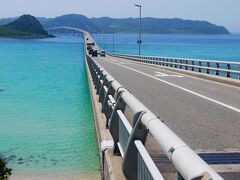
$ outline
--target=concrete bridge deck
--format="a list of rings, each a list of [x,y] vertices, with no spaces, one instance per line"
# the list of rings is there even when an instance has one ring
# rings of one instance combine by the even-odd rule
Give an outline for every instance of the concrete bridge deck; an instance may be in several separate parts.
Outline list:
[[[166,124],[188,144],[195,150],[200,152],[205,151],[211,152],[220,151],[240,151],[240,88],[234,86],[218,83],[211,81],[189,76],[184,74],[175,73],[171,71],[164,70],[158,67],[152,67],[139,63],[120,58],[106,56],[106,58],[101,57],[93,58],[99,63],[123,85],[129,89],[138,99],[156,114],[160,115],[161,119],[164,119]]]
[[[228,156],[234,159],[230,152],[238,159],[240,148],[240,87],[225,84],[204,79],[168,70],[159,66],[150,65],[143,63],[132,61],[122,58],[113,57],[108,55],[105,57],[94,57],[93,59],[107,71],[119,82],[125,87],[155,114],[160,115],[160,118],[182,139],[195,151],[199,153],[203,152],[203,160],[204,158],[204,153],[218,153],[210,157],[220,161],[212,167],[219,172],[224,179],[236,179],[240,178],[240,168],[239,164],[235,164],[220,162],[223,156]],[[166,157],[162,153],[156,145],[155,141],[150,136],[145,146],[148,150],[157,166],[163,174],[164,178],[169,179],[176,179],[176,172],[169,161],[165,161]],[[111,172],[118,173],[117,178],[123,179],[123,174],[117,170],[121,170],[121,158],[117,157],[117,167]],[[112,159],[111,151],[107,151],[108,156]],[[87,34],[89,41],[95,41]],[[230,154],[221,155],[221,152],[227,152]],[[215,156],[219,153],[219,157]],[[99,49],[98,45],[95,46]],[[128,116],[127,112],[125,115]]]

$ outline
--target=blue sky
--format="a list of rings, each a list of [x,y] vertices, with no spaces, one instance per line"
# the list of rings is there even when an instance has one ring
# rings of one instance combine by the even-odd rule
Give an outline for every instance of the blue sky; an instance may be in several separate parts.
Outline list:
[[[65,14],[72,13],[82,14],[91,17],[100,17],[104,16],[115,17],[136,17],[138,14],[138,9],[133,5],[136,3],[142,4],[143,8],[143,16],[147,17],[170,18],[176,17],[181,18],[195,20],[206,20],[219,25],[223,25],[233,32],[240,32],[240,9],[239,11],[240,4],[240,0],[0,0],[0,18],[18,16],[24,14],[31,14],[36,16],[53,17]]]

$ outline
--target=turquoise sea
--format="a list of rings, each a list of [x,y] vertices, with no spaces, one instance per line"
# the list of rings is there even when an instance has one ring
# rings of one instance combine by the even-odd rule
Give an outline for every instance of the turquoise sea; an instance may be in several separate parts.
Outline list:
[[[142,55],[169,57],[193,58],[198,59],[218,60],[233,61],[240,61],[240,34],[222,35],[182,35],[160,34],[142,34],[142,42],[143,40],[141,51]],[[109,52],[113,52],[113,48],[115,53],[138,54],[138,46],[137,42],[138,38],[138,34],[92,34],[99,43],[102,48]]]
[[[0,155],[8,161],[8,167],[13,168],[13,175],[14,179],[29,179],[30,176],[42,179],[54,179],[53,177],[68,179],[91,177],[99,177],[99,163],[91,104],[83,53],[83,41],[81,37],[73,37],[69,36],[50,39],[32,40],[0,39]]]
[[[0,39],[0,155],[4,157],[8,162],[9,167],[13,168],[13,179],[36,179],[35,176],[45,180],[50,179],[93,179],[99,177],[99,159],[97,153],[97,148],[87,78],[83,56],[83,41],[81,37],[64,36],[51,39],[31,40]],[[142,54],[147,55],[194,58],[215,60],[240,61],[240,35],[149,35],[143,34]],[[136,42],[138,38],[138,34],[114,34],[114,52],[121,53],[138,54],[138,47]],[[113,51],[113,34],[93,34],[94,37],[102,48],[110,52]]]

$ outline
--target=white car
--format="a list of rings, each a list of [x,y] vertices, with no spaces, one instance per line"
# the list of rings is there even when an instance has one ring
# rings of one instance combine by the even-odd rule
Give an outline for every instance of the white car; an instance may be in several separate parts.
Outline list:
[[[101,57],[105,57],[105,53],[106,54],[104,50],[101,50],[100,55]]]

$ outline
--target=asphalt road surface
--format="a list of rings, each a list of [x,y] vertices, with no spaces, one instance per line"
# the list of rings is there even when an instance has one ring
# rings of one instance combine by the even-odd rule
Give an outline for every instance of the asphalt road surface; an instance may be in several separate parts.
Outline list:
[[[161,69],[160,67],[152,67],[124,59],[107,56],[105,57],[93,58],[102,66],[117,80],[154,113],[160,116],[168,126],[192,148],[197,151],[210,151],[214,152],[219,151],[240,151],[240,88],[232,86],[198,78]]]

